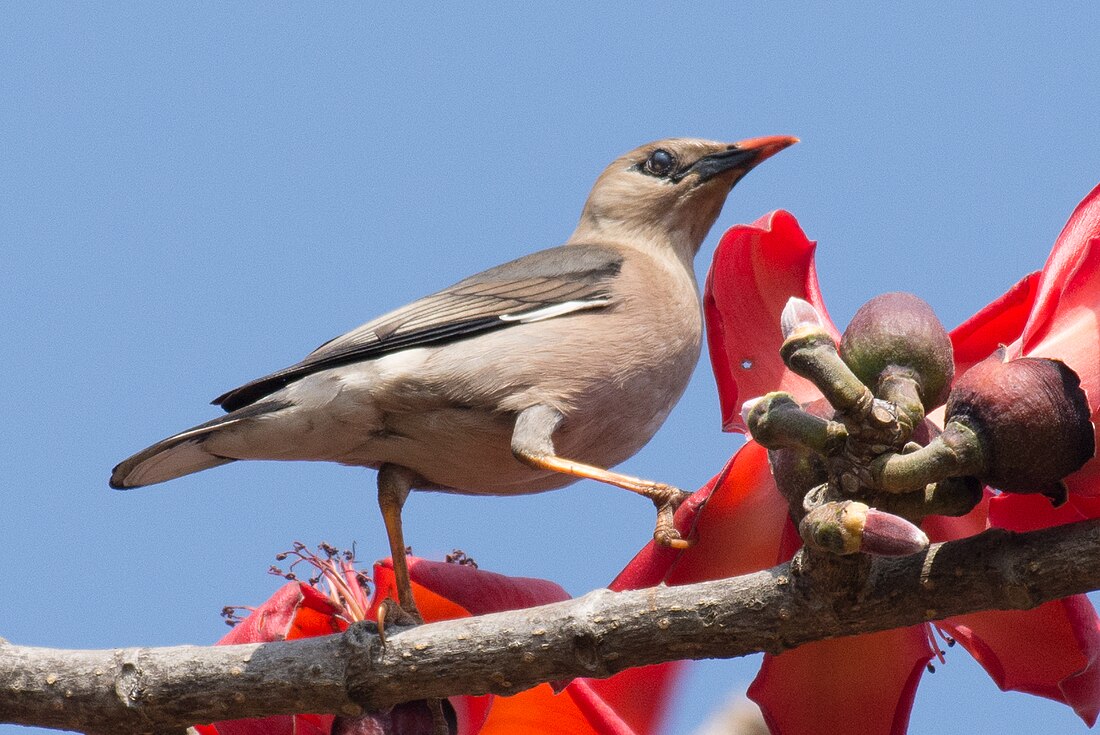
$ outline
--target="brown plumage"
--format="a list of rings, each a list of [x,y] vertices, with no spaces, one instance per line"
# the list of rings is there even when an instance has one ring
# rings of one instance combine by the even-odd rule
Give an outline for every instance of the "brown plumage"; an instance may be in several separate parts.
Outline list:
[[[755,165],[796,140],[774,136],[728,144],[692,139],[669,139],[642,146],[614,161],[596,181],[574,233],[564,245],[529,255],[481,273],[378,318],[321,346],[299,363],[226,393],[215,400],[229,414],[165,439],[117,465],[110,480],[114,488],[153,484],[240,459],[324,460],[379,469],[379,495],[398,575],[400,604],[415,611],[407,578],[399,513],[410,488],[473,494],[517,494],[549,490],[589,476],[651,497],[661,509],[656,536],[663,544],[684,545],[671,524],[671,511],[683,496],[675,488],[606,471],[639,450],[661,425],[686,386],[699,355],[702,324],[692,261],[734,184]]]

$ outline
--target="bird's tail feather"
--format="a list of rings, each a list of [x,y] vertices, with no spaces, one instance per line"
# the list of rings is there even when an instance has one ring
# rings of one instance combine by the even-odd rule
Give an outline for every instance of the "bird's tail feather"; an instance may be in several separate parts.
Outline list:
[[[110,487],[117,489],[135,488],[158,483],[231,462],[236,460],[211,454],[205,450],[201,439],[177,439],[173,437],[158,443],[124,461],[114,468],[110,481]]]
[[[287,404],[272,402],[252,405],[174,435],[154,444],[120,463],[112,471],[110,486],[116,489],[134,488],[163,482],[206,469],[233,462],[234,458],[217,455],[205,449],[205,440],[218,431],[246,420],[284,408]]]

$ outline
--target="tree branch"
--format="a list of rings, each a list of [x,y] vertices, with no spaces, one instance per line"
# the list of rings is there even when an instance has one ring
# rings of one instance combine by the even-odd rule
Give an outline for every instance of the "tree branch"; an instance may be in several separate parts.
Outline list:
[[[777,653],[811,641],[896,628],[986,609],[1027,609],[1055,599],[1100,588],[1100,521],[1088,521],[1024,534],[994,530],[966,539],[932,546],[924,553],[898,559],[841,558],[801,554],[788,564],[735,578],[678,587],[660,587],[627,592],[595,591],[577,599],[541,607],[431,624],[390,634],[384,650],[371,626],[359,623],[341,635],[269,644],[78,651],[25,647],[0,641],[0,722],[99,732],[174,733],[195,722],[306,712],[352,715],[410,700],[466,694],[511,694],[542,682],[582,677],[606,677],[626,668],[678,659],[735,657],[761,651]]]

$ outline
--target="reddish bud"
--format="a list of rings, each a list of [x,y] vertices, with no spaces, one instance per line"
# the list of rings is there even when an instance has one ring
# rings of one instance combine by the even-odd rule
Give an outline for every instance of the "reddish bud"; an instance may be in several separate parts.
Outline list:
[[[866,303],[857,311],[844,333],[838,350],[842,358],[865,385],[875,390],[882,373],[890,366],[910,369],[919,383],[922,403],[927,411],[940,405],[946,400],[954,374],[953,351],[949,336],[930,306],[912,294],[896,292],[879,295]]]
[[[922,551],[930,544],[927,536],[914,524],[899,516],[877,510],[857,501],[827,502],[810,511],[799,524],[799,531],[807,546],[841,555],[851,554],[857,551],[880,556],[904,556]]]
[[[928,547],[929,539],[921,529],[906,519],[870,507],[866,513],[862,534],[860,550],[866,553],[882,556],[905,556],[919,552]]]
[[[1076,373],[1060,361],[1041,358],[1021,358],[1005,362],[1001,351],[969,369],[957,382],[946,406],[946,420],[966,424],[979,436],[986,461],[986,470],[981,480],[1006,492],[1046,494],[1056,500],[1065,498],[1061,480],[1084,465],[1094,454],[1094,433],[1088,402]]]

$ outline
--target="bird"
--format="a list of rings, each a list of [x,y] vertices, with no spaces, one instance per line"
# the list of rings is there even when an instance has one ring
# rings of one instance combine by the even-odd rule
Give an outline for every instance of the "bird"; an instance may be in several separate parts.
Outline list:
[[[735,184],[757,164],[798,141],[791,136],[767,136],[726,143],[690,138],[669,138],[640,146],[614,160],[597,179],[583,207],[576,229],[564,244],[498,265],[372,320],[321,345],[301,361],[222,394],[212,402],[228,413],[161,440],[121,462],[113,470],[109,485],[117,490],[147,486],[240,460],[313,460],[376,468],[378,497],[395,571],[398,611],[419,622],[409,577],[401,511],[411,489],[478,495],[513,495],[547,491],[587,478],[628,489],[652,500],[658,510],[653,539],[660,544],[682,549],[690,544],[673,526],[673,512],[688,494],[671,485],[625,475],[610,469],[638,452],[658,430],[685,389],[700,355],[703,326],[693,261]]]

